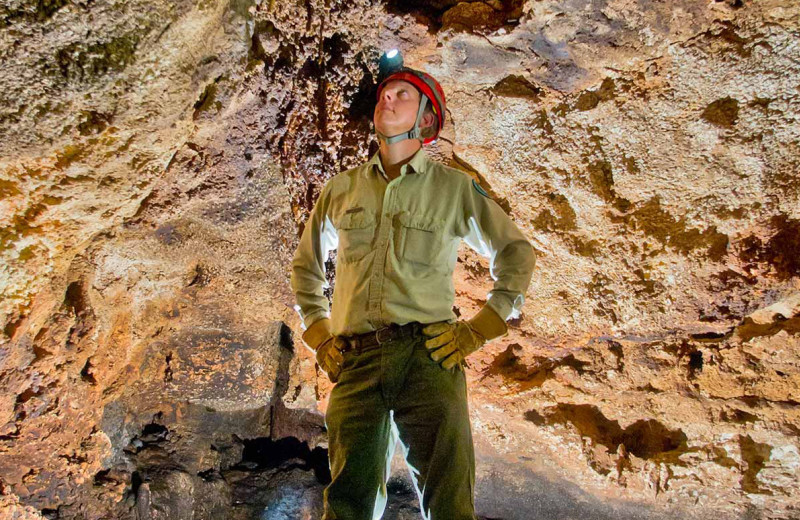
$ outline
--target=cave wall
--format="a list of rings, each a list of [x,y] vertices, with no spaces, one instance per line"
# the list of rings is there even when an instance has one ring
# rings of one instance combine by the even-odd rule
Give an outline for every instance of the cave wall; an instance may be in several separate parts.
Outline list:
[[[0,390],[0,513],[26,518],[250,518],[264,510],[274,519],[317,515],[326,476],[324,414],[330,385],[299,341],[300,327],[288,281],[289,266],[303,223],[326,179],[366,160],[376,144],[370,130],[377,60],[384,50],[397,46],[408,64],[439,79],[447,96],[448,122],[428,154],[475,177],[514,219],[538,250],[537,266],[521,317],[510,322],[510,334],[476,353],[470,371],[471,412],[478,453],[477,510],[487,518],[799,518],[800,468],[800,160],[800,6],[789,0],[492,0],[484,2],[200,1],[7,0],[0,3],[0,257]],[[487,260],[462,247],[456,273],[456,312],[465,317],[478,310],[491,286]],[[417,515],[409,483],[398,468],[387,518],[413,518]]]

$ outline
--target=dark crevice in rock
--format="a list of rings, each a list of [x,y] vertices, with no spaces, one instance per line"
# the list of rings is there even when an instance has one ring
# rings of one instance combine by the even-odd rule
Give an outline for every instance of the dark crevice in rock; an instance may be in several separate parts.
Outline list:
[[[739,465],[737,464],[736,460],[730,457],[725,449],[720,447],[712,446],[708,448],[713,461],[723,467],[727,468],[738,469]]]
[[[97,385],[97,380],[93,372],[93,366],[91,357],[87,359],[85,364],[80,373],[82,379],[88,383],[92,385]]]
[[[173,377],[173,371],[170,365],[173,358],[173,352],[168,352],[165,359],[166,365],[164,372],[164,382],[168,382],[172,381]]]
[[[193,106],[192,120],[197,120],[203,113],[213,108],[215,111],[219,111],[222,107],[222,103],[218,100],[216,98],[219,83],[223,76],[217,76],[211,83],[207,84],[203,91]]]
[[[541,211],[533,222],[536,227],[543,231],[554,232],[577,231],[577,214],[570,204],[568,200],[563,194],[550,192],[546,194],[548,203],[548,207]]]
[[[442,28],[441,16],[443,12],[457,2],[446,0],[442,1],[426,2],[419,0],[408,1],[390,0],[386,4],[386,9],[388,13],[396,15],[411,15],[417,23],[427,26],[429,34],[437,34]]]
[[[456,32],[472,32],[478,34],[488,33],[503,27],[510,29],[517,25],[522,14],[523,0],[502,0],[495,2],[476,0],[459,1],[455,0],[438,0],[431,2],[424,2],[420,0],[414,0],[403,2],[391,0],[387,4],[387,12],[403,15],[408,14],[414,17],[417,22],[427,26],[429,33],[435,34],[443,30],[452,30]]]
[[[756,266],[765,265],[772,269],[777,279],[783,281],[800,275],[800,220],[792,219],[785,215],[772,217],[767,227],[774,233],[766,242],[754,235],[748,236],[737,243],[740,258],[746,263],[745,269],[749,274]]]
[[[636,388],[637,391],[641,391],[641,392],[658,394],[663,392],[663,390],[657,388],[652,385],[652,383],[648,383],[647,385],[641,386]]]
[[[54,59],[46,62],[41,66],[44,73],[61,84],[73,83],[82,84],[90,84],[98,81],[108,73],[119,72],[123,70],[135,60],[135,55],[138,44],[145,33],[140,29],[121,35],[112,37],[108,40],[89,43],[82,41],[72,43],[56,52]]]
[[[368,130],[373,114],[376,101],[377,83],[368,65],[373,58],[368,51],[361,51],[353,57],[361,75],[358,87],[347,93],[346,100],[348,119],[346,129],[352,130],[345,133],[341,145],[344,150],[348,150],[363,140],[363,136],[367,132],[358,132],[359,126],[363,130]]]
[[[113,115],[99,112],[94,110],[81,110],[82,121],[77,127],[80,134],[85,136],[89,135],[100,134],[112,123]]]
[[[43,327],[37,332],[32,344],[32,348],[35,356],[33,364],[53,354],[53,352],[45,346],[49,336],[50,328],[45,326]]]
[[[675,356],[678,364],[685,367],[687,378],[691,380],[696,378],[702,370],[704,365],[704,359],[703,354],[698,347],[688,340],[684,340],[676,344],[669,344],[664,347],[664,351]]]
[[[717,3],[725,3],[735,9],[739,8],[744,7],[745,3],[744,0],[713,0]]]
[[[209,468],[209,469],[197,472],[197,476],[199,477],[204,481],[209,482],[217,480],[224,480],[223,475],[215,468]]]
[[[728,236],[717,231],[716,226],[711,226],[703,230],[687,227],[686,217],[675,217],[662,208],[660,198],[656,195],[644,204],[639,205],[631,211],[622,215],[613,217],[613,220],[625,223],[631,229],[640,231],[664,244],[672,247],[684,254],[699,249],[705,249],[704,254],[709,260],[720,261],[726,256],[729,241]],[[608,181],[609,177],[597,175],[598,182],[604,179]],[[609,187],[607,193],[613,193]]]
[[[279,468],[284,472],[296,468],[306,471],[313,471],[318,481],[322,484],[328,484],[331,479],[330,470],[328,466],[328,451],[320,446],[310,449],[307,442],[302,442],[294,437],[287,437],[275,440],[267,437],[252,439],[243,439],[244,448],[241,461],[232,467],[233,470],[245,469],[250,471]]]
[[[741,451],[742,459],[745,465],[742,469],[742,478],[740,482],[743,492],[772,495],[771,491],[762,487],[757,479],[758,473],[765,467],[765,462],[769,460],[773,448],[768,444],[756,442],[748,435],[739,437],[739,443]]]
[[[686,435],[680,430],[670,430],[656,420],[638,420],[623,430],[622,442],[630,453],[644,459],[657,459],[669,453],[669,458],[674,460],[679,454],[688,451]]]
[[[657,280],[651,279],[649,273],[646,273],[644,269],[638,268],[633,270],[633,274],[635,274],[637,278],[633,283],[635,288],[635,294],[645,299],[648,299],[664,293],[665,288],[663,284]]]
[[[573,369],[580,375],[585,374],[588,363],[578,360],[571,353],[561,358],[538,358],[535,364],[529,365],[523,364],[517,353],[522,351],[522,346],[516,343],[507,346],[505,351],[496,356],[490,365],[483,373],[482,378],[500,375],[505,381],[516,384],[521,391],[540,386],[546,381],[552,377],[555,370],[561,367],[568,367]]]
[[[711,331],[698,333],[694,333],[690,334],[690,338],[695,341],[703,342],[707,342],[714,343],[722,341],[732,336],[734,328],[732,328],[725,332],[717,332]]]
[[[611,164],[608,161],[603,160],[590,163],[587,168],[588,176],[593,192],[598,195],[607,202],[614,202],[617,198],[614,188],[614,181]]]
[[[689,359],[688,363],[689,375],[688,374],[689,379],[694,379],[702,371],[704,363],[703,354],[701,351],[697,350],[689,353]]]
[[[503,27],[512,28],[518,24],[522,12],[523,0],[501,0],[497,2],[472,1],[460,2],[443,12],[441,16],[442,29],[460,32],[473,32],[478,34],[494,31]]]
[[[65,309],[75,317],[79,319],[82,318],[91,312],[88,302],[88,297],[86,293],[84,285],[82,281],[76,281],[70,283],[65,291],[64,304]]]
[[[717,20],[712,27],[694,36],[684,43],[686,45],[697,45],[700,43],[707,46],[715,46],[720,48],[723,52],[734,53],[741,58],[749,58],[752,53],[752,47],[759,43],[754,36],[746,37],[740,35],[741,28],[737,27],[733,22],[724,20]],[[717,2],[726,1],[730,4],[737,2],[741,2],[741,0],[716,0]]]
[[[543,93],[543,89],[530,81],[523,76],[519,75],[511,75],[504,78],[492,87],[491,90],[494,94],[503,97],[511,97],[528,99],[534,103],[539,101]]]
[[[626,451],[643,459],[679,463],[678,456],[688,450],[687,437],[680,429],[672,430],[652,418],[639,420],[622,429],[618,422],[608,419],[597,407],[590,405],[577,405],[561,403],[550,408],[543,414],[532,410],[525,414],[525,418],[539,425],[572,424],[581,436],[590,438],[595,443],[606,447],[609,453],[617,453],[621,444]]]
[[[114,484],[125,480],[120,480],[120,473],[116,471],[111,468],[108,469],[100,470],[94,476],[92,481],[94,485],[103,485],[109,483]]]
[[[529,421],[538,426],[544,426],[547,422],[545,417],[535,410],[530,410],[524,413],[524,418]]]
[[[90,304],[90,300],[87,292],[87,288],[83,280],[78,280],[70,283],[66,289],[62,307],[64,313],[71,318],[72,322],[67,335],[66,341],[64,345],[67,350],[77,349],[79,352],[83,347],[80,346],[84,340],[91,337],[91,333],[95,326],[95,317],[94,312]]]
[[[746,318],[743,322],[736,330],[737,336],[743,341],[747,341],[756,337],[771,336],[783,331],[796,335],[800,333],[800,317],[785,319],[778,318],[773,323],[763,324],[754,323],[750,318]]]
[[[586,111],[594,109],[602,102],[614,99],[615,95],[615,83],[613,79],[609,78],[605,78],[596,90],[588,90],[581,93],[578,97],[575,103],[575,109],[579,111]]]
[[[755,395],[743,395],[736,398],[736,400],[752,408],[764,407],[770,405],[775,405],[782,409],[790,409],[799,405],[800,405],[800,401],[792,399],[780,400],[775,400]]]
[[[162,445],[169,440],[169,429],[165,426],[154,422],[145,425],[140,435],[134,437],[126,448],[126,451],[135,454],[149,447]]]
[[[760,419],[758,416],[738,408],[730,408],[732,409],[723,410],[719,418],[723,421],[738,424],[742,424],[753,423]]]
[[[8,321],[3,328],[3,332],[6,337],[13,340],[16,331],[19,327],[25,320],[25,316],[20,316],[15,319],[10,316]],[[2,240],[0,237],[0,243]]]
[[[715,101],[711,103],[707,106],[702,114],[703,119],[717,126],[725,128],[729,128],[737,123],[739,112],[739,105],[737,100],[730,97],[726,97]]]

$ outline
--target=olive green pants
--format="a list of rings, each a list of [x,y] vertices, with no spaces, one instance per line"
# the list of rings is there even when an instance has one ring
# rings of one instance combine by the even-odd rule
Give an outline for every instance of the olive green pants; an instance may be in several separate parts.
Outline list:
[[[361,353],[349,352],[345,354],[342,373],[330,396],[326,417],[329,439],[329,453],[332,481],[324,492],[325,512],[322,520],[373,520],[382,517],[387,500],[386,484],[390,474],[390,463],[398,435],[419,499],[423,518],[431,520],[474,520],[474,491],[475,463],[468,409],[465,375],[463,370],[446,371],[431,359],[424,346],[425,337],[420,334],[414,337],[393,340]]]

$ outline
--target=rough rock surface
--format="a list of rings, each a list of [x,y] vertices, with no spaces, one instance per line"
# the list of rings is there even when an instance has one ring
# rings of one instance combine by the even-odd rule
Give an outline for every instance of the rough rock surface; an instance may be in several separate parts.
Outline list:
[[[365,160],[376,145],[370,132],[377,59],[386,48],[399,47],[407,63],[439,78],[447,96],[449,122],[429,154],[476,177],[512,216],[540,253],[521,318],[512,322],[510,334],[476,354],[469,375],[478,462],[477,508],[484,518],[640,518],[797,519],[800,514],[800,7],[791,0],[649,0],[323,1],[2,0],[0,9],[0,320],[0,517],[48,519],[318,518],[327,472],[323,415],[330,386],[299,341],[300,326],[288,282],[290,261],[303,223],[326,179]],[[480,307],[491,284],[487,261],[464,247],[457,270],[457,312],[468,317]],[[413,490],[397,462],[386,519],[418,517]]]

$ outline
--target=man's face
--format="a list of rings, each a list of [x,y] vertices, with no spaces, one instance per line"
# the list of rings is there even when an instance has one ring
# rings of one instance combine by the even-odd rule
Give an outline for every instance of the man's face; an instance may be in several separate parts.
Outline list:
[[[379,100],[375,108],[373,120],[376,130],[388,136],[396,135],[410,130],[414,125],[422,96],[415,86],[405,80],[393,80],[386,84],[382,90]],[[420,127],[430,126],[430,115],[420,123]]]

